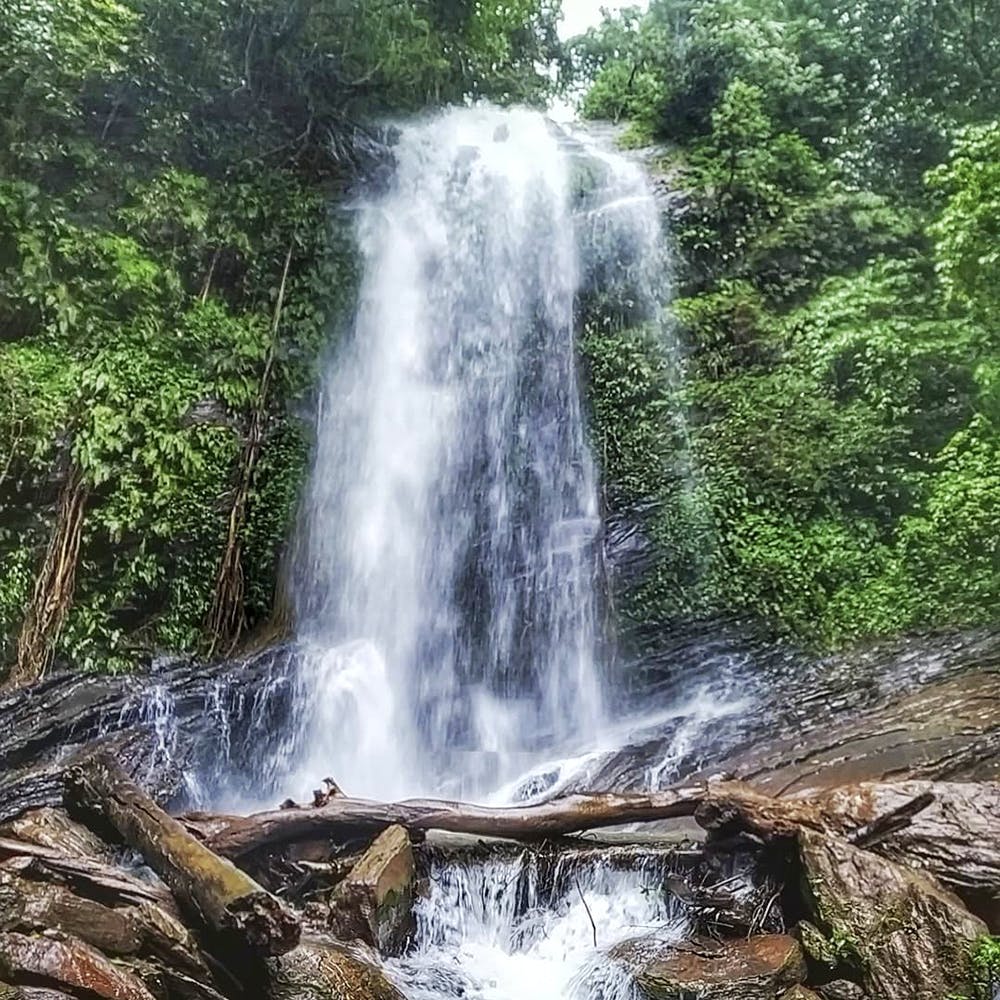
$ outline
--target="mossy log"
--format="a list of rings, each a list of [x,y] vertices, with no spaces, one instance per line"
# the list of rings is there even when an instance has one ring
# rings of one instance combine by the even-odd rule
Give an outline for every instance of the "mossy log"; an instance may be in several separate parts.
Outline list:
[[[230,942],[262,955],[281,955],[298,945],[301,923],[289,908],[225,858],[220,857],[168,815],[109,758],[98,755],[70,769],[66,774],[67,804],[97,826],[110,826],[127,844],[137,850],[172,891],[182,909],[204,927]]]

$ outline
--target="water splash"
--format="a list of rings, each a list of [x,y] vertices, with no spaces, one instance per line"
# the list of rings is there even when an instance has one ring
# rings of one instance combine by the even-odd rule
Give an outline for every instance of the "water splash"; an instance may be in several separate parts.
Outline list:
[[[579,309],[595,294],[622,323],[660,323],[665,263],[656,207],[641,168],[577,135],[567,137],[534,112],[458,109],[402,130],[389,189],[360,205],[358,233],[365,273],[353,335],[329,365],[320,403],[316,449],[294,582],[300,648],[299,745],[288,790],[301,794],[329,773],[351,794],[393,799],[424,792],[503,802],[535,800],[586,780],[645,718],[611,727],[604,652],[601,509],[578,387],[574,337]],[[661,862],[618,867],[603,860],[580,873],[558,861],[554,871],[541,872],[534,854],[499,860],[435,861],[413,949],[392,968],[410,1000],[462,997],[468,1000],[633,1000],[634,987],[626,969],[606,955],[615,944],[656,930],[667,938],[683,934],[685,920],[664,892]]]
[[[688,923],[681,906],[661,891],[665,865],[663,854],[634,858],[624,866],[617,865],[612,854],[600,867],[592,863],[581,866],[572,855],[559,859],[551,871],[529,851],[516,856],[475,863],[450,860],[433,863],[430,875],[431,890],[417,907],[418,946],[389,969],[411,1000],[438,1000],[457,996],[470,1000],[557,1000],[631,1000],[635,986],[626,968],[608,958],[608,952],[625,940],[642,937],[655,930],[662,941],[680,940]]]

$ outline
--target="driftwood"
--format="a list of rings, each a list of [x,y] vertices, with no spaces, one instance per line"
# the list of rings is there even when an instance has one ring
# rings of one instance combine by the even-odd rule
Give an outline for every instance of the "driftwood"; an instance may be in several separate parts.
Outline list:
[[[721,836],[745,831],[770,838],[793,835],[800,826],[845,833],[844,826],[871,827],[857,835],[884,841],[903,828],[934,799],[928,782],[902,801],[894,801],[885,816],[867,815],[857,808],[841,812],[824,807],[825,797],[782,799],[757,792],[741,782],[706,782],[672,787],[655,793],[573,795],[529,806],[489,807],[443,800],[409,800],[393,804],[337,796],[321,807],[285,808],[244,817],[194,815],[185,822],[217,852],[235,859],[263,848],[322,838],[345,838],[361,834],[370,835],[397,824],[411,831],[436,831],[529,841],[548,839],[600,828],[694,816],[702,827]]]
[[[108,757],[97,756],[67,771],[67,801],[96,823],[110,825],[128,845],[139,851],[149,865],[171,889],[181,907],[211,931],[258,954],[277,955],[290,951],[299,943],[300,921],[287,907],[229,861],[218,856],[162,810]]]
[[[206,841],[213,850],[228,857],[237,858],[261,848],[306,839],[378,832],[396,824],[415,831],[431,830],[525,840],[539,840],[596,828],[694,815],[697,805],[706,797],[708,785],[699,785],[646,794],[572,796],[538,805],[496,808],[439,800],[410,800],[394,804],[336,796],[321,808],[280,809],[247,817],[230,817],[225,826]]]
[[[27,872],[33,879],[66,886],[78,894],[114,905],[139,905],[149,902],[157,905],[173,915],[178,915],[173,897],[161,883],[138,879],[115,867],[91,860],[64,856],[56,850],[0,836],[0,869],[23,874]]]
[[[931,872],[958,893],[993,925],[1000,923],[1000,782],[931,782],[865,783],[795,798],[779,798],[758,792],[741,782],[704,782],[647,794],[576,795],[531,806],[497,808],[423,799],[390,804],[335,796],[323,807],[284,809],[244,817],[196,816],[191,824],[214,851],[245,863],[262,851],[291,852],[298,843],[323,839],[344,841],[362,834],[370,836],[397,823],[411,831],[431,830],[534,842],[603,827],[693,816],[715,842],[749,834],[763,840],[794,839],[802,829],[831,834],[906,865]]]

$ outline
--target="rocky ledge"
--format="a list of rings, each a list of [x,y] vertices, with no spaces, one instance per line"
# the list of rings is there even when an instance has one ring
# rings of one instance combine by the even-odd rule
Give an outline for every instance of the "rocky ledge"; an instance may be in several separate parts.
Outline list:
[[[924,657],[898,654],[899,682],[845,697],[850,706],[795,723],[803,704],[779,706],[783,720],[751,739],[733,730],[716,755],[689,762],[687,778],[657,792],[569,792],[545,802],[495,809],[450,802],[377,803],[347,798],[332,784],[307,805],[293,803],[249,817],[187,812],[177,776],[165,782],[145,757],[157,740],[156,718],[120,709],[148,697],[137,679],[53,680],[4,700],[0,716],[25,722],[19,736],[4,728],[3,824],[0,828],[0,997],[4,1000],[237,1000],[397,1000],[407,994],[398,963],[387,973],[384,959],[406,954],[414,938],[413,907],[433,866],[514,851],[529,857],[541,900],[557,907],[590,866],[643,866],[683,916],[687,937],[646,930],[606,951],[601,961],[622,971],[641,1000],[991,1000],[1000,986],[993,933],[1000,931],[1000,636],[936,638]],[[218,745],[203,706],[217,704],[226,668],[201,675],[182,664],[155,680],[173,695],[179,759],[195,763]],[[242,706],[233,703],[228,740],[253,739],[254,726],[287,719],[295,670],[260,659],[248,661]],[[847,689],[831,668],[824,683]],[[679,841],[678,822],[698,836]],[[70,752],[57,753],[57,739],[69,738]]]

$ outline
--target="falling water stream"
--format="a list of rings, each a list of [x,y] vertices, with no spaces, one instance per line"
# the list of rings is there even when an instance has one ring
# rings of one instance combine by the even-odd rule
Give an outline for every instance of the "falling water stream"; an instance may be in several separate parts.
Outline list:
[[[303,791],[331,773],[349,793],[387,799],[432,793],[502,803],[552,791],[582,773],[625,736],[609,717],[605,670],[598,479],[583,417],[574,340],[575,310],[584,285],[648,300],[648,314],[656,312],[652,283],[660,251],[657,211],[641,170],[633,163],[556,129],[536,112],[458,109],[401,130],[393,180],[360,206],[358,229],[364,271],[355,329],[327,369],[295,588],[306,689],[301,726],[307,737],[288,785]],[[539,899],[527,855],[498,862],[440,863],[431,874],[430,891],[419,904],[417,942],[393,972],[413,1000],[451,996],[482,1000],[627,997],[631,986],[602,955],[614,942],[650,931],[679,932],[650,868],[591,869],[557,898]]]

